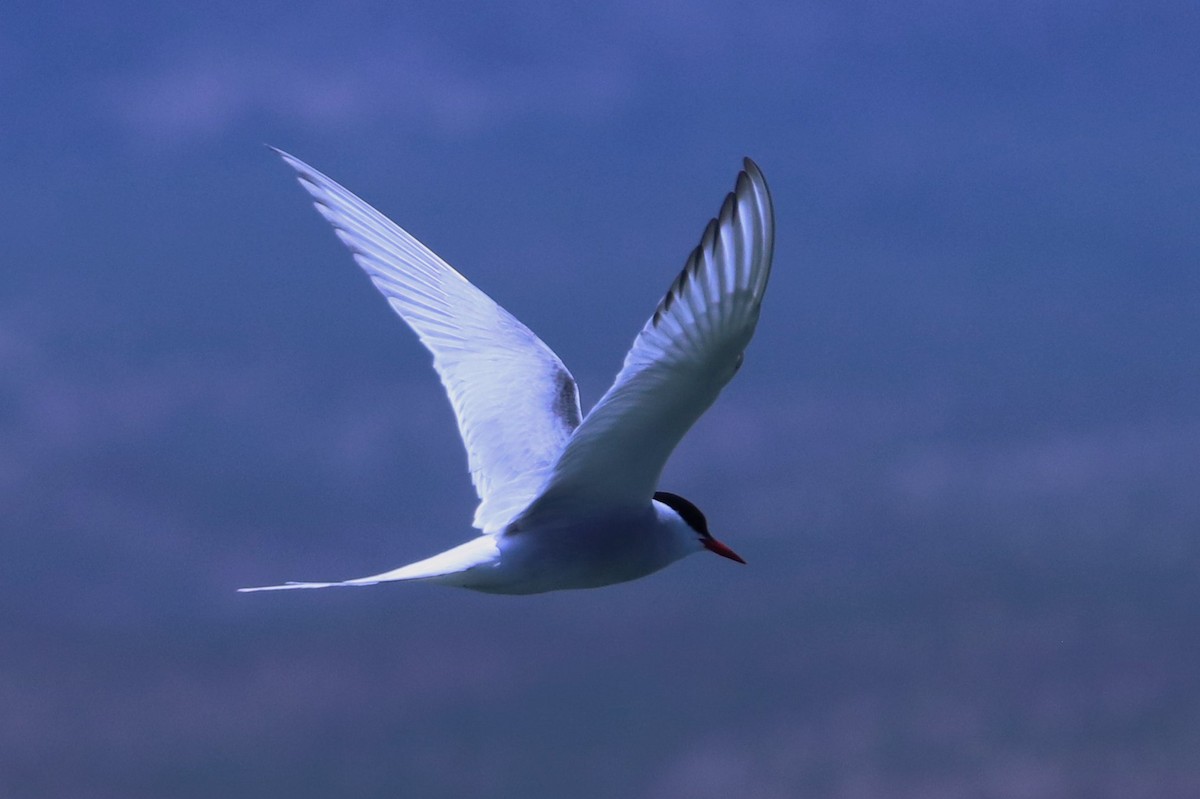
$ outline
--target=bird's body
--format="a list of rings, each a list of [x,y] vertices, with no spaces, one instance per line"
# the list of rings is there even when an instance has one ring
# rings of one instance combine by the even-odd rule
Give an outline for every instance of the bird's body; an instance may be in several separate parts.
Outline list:
[[[241,591],[371,585],[382,582],[420,580],[492,593],[519,594],[595,587],[637,579],[703,548],[739,562],[745,562],[710,534],[704,516],[691,502],[655,487],[669,453],[736,372],[755,327],[770,268],[773,245],[773,213],[769,194],[758,168],[747,159],[745,170],[657,310],[638,336],[614,384],[585,418],[581,412],[575,382],[560,360],[535,335],[424,246],[347,190],[297,159],[280,152],[363,269],[434,356],[434,363],[454,407],[480,502],[474,521],[482,534],[445,552],[385,573],[339,582],[296,582]]]
[[[277,588],[313,588],[340,585],[369,585],[389,581],[419,580],[499,594],[530,594],[557,590],[591,588],[633,580],[652,573],[697,550],[695,532],[669,507],[655,499],[648,507],[569,520],[524,530],[518,529],[492,536],[481,535],[442,553],[386,573],[337,583],[291,583]]]

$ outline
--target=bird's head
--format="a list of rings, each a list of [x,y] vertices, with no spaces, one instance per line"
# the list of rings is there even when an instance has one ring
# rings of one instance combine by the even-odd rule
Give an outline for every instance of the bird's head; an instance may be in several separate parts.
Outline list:
[[[685,535],[695,542],[695,546],[745,565],[744,560],[726,545],[719,541],[709,532],[705,516],[694,504],[680,496],[672,493],[659,491],[654,494],[654,499],[666,506],[680,518],[687,528]]]

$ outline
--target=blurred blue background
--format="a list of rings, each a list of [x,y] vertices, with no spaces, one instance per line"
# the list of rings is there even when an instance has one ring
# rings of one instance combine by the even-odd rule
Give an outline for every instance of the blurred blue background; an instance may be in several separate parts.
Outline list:
[[[0,252],[0,795],[7,797],[792,797],[1192,797],[1200,795],[1200,346],[1200,76],[1196,3],[1176,2],[667,3],[62,3],[10,0],[0,12]],[[597,591],[507,599],[418,585],[244,596],[236,586],[370,574],[436,552],[467,537],[474,500],[450,409],[415,337],[394,317],[264,142],[292,151],[380,207],[540,334],[579,378],[585,407],[596,400],[749,154],[764,168],[778,204],[778,245],[771,289],[743,371],[675,454],[662,486],[694,499],[748,567],[699,556],[643,581]]]

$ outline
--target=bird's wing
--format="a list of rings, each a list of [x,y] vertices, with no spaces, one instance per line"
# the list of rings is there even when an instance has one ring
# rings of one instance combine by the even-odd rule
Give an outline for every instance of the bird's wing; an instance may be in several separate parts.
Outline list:
[[[774,239],[773,207],[768,188],[758,167],[747,158],[734,191],[727,196],[716,219],[710,221],[699,243],[653,315],[636,338],[613,385],[574,431],[541,494],[516,521],[518,526],[546,515],[580,513],[589,508],[632,507],[649,503],[667,459],[685,433],[710,406],[740,366],[743,353],[754,332],[771,267]]]
[[[581,418],[576,382],[557,356],[531,331],[421,243],[348,190],[293,156],[277,150],[284,161],[297,171],[300,183],[387,301],[433,354],[434,364],[451,402],[466,449],[473,482],[480,501],[473,524],[487,534],[497,532],[535,497]]]

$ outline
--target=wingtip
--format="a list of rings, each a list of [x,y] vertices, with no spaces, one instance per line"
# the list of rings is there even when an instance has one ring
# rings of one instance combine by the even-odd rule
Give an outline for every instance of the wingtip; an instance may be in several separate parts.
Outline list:
[[[265,144],[265,146],[282,160],[289,166],[298,172],[303,173],[312,169],[298,158],[283,150],[270,144]]]
[[[759,199],[767,214],[770,232],[767,236],[773,240],[774,207],[770,189],[762,172],[755,161],[748,156],[743,158],[744,170],[739,174],[738,185],[740,190],[742,186],[743,179],[747,181],[750,186],[754,187],[754,192],[759,195]]]
[[[762,181],[763,177],[761,169],[754,160],[747,156],[743,158],[743,170],[747,175],[760,181]]]

